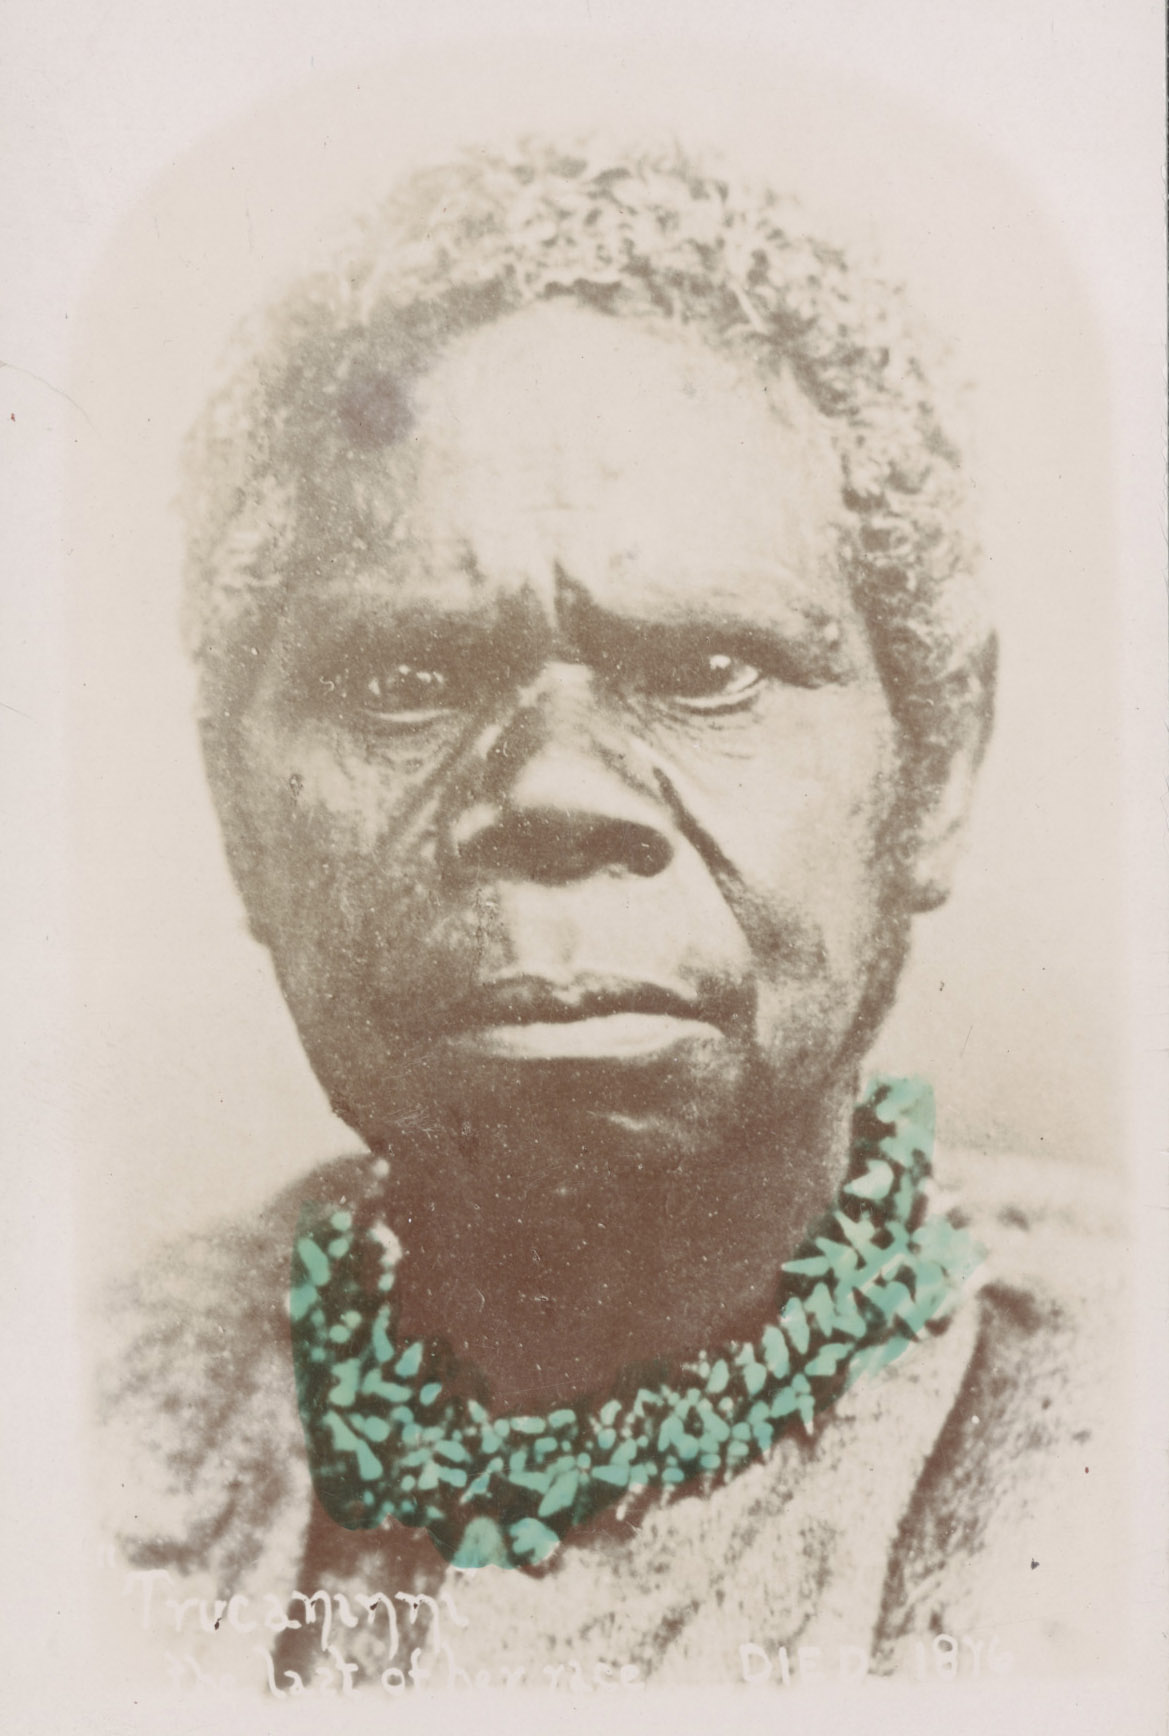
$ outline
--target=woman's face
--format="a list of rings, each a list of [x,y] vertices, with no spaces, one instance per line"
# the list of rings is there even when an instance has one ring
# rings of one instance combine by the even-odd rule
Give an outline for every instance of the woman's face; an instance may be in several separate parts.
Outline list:
[[[795,1119],[856,1066],[855,1033],[874,979],[888,969],[889,837],[897,794],[897,735],[869,642],[838,561],[839,467],[816,416],[794,386],[764,382],[684,334],[645,330],[569,304],[542,304],[459,340],[410,391],[408,424],[393,445],[354,455],[341,514],[348,531],[305,551],[239,727],[232,802],[251,846],[242,886],[315,1069],[335,1106],[375,1148],[405,1125],[466,1135],[479,1123],[505,1128],[536,1171],[602,1139],[612,1161],[690,1166],[696,1186],[746,1128]],[[792,1175],[792,1210],[801,1223],[837,1180],[814,1172]]]

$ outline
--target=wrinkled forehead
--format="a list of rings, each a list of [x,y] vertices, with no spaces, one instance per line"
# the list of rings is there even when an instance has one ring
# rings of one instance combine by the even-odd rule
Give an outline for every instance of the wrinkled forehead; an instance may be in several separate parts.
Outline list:
[[[718,352],[690,329],[650,329],[566,302],[538,305],[455,339],[421,374],[384,385],[394,397],[391,437],[346,454],[341,498],[364,529],[345,565],[354,574],[382,573],[435,600],[480,590],[553,592],[565,579],[586,586],[599,604],[619,609],[632,590],[665,615],[743,598],[744,589],[785,587],[797,602],[833,583],[842,506],[840,464],[824,423],[788,373],[762,373],[743,358]]]

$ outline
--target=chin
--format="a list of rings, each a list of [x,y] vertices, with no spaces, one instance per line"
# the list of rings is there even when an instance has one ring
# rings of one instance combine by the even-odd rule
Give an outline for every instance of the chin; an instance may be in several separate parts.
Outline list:
[[[633,1054],[516,1059],[461,1045],[438,1044],[395,1069],[393,1090],[364,1093],[357,1099],[335,1094],[333,1106],[375,1151],[393,1152],[425,1145],[435,1159],[441,1149],[481,1175],[486,1165],[501,1164],[513,1175],[526,1168],[545,1176],[551,1168],[596,1176],[610,1164],[618,1171],[676,1164],[722,1147],[752,1115],[759,1088],[758,1068],[742,1046],[718,1033],[667,1054]]]

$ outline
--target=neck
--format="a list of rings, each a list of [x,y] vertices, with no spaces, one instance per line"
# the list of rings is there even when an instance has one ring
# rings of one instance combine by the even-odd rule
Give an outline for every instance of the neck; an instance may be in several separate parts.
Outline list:
[[[854,1080],[846,1086],[824,1093],[812,1115],[796,1121],[775,1110],[726,1132],[716,1150],[639,1149],[627,1130],[591,1126],[586,1149],[570,1127],[547,1125],[517,1143],[512,1129],[479,1129],[473,1143],[432,1141],[396,1152],[384,1204],[405,1250],[395,1289],[399,1335],[439,1337],[485,1373],[496,1408],[537,1411],[558,1399],[609,1389],[621,1370],[756,1334],[773,1314],[780,1266],[792,1255],[811,1221],[828,1206],[847,1168]]]

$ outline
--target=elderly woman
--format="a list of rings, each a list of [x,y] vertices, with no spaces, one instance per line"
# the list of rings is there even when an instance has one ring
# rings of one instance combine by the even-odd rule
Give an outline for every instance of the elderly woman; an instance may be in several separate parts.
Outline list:
[[[978,1674],[1014,1653],[1061,1658],[1083,1636],[1033,1591],[1057,1502],[1092,1463],[1097,1221],[1045,1203],[1048,1178],[1023,1164],[962,1166],[966,1205],[940,1199],[931,1179],[932,1099],[922,1082],[879,1080],[862,1094],[862,1062],[895,992],[914,914],[943,900],[991,714],[995,655],[962,526],[959,458],[939,422],[913,323],[899,295],[806,231],[798,208],[669,155],[526,147],[416,176],[364,227],[335,269],[301,283],[242,342],[190,446],[188,632],[201,677],[204,753],[236,882],[323,1088],[368,1152],[320,1169],[253,1222],[166,1254],[126,1294],[106,1400],[129,1504],[113,1522],[151,1624],[286,1695],[314,1682],[394,1694],[475,1681],[632,1688],[646,1681],[768,1679],[879,1668]]]

